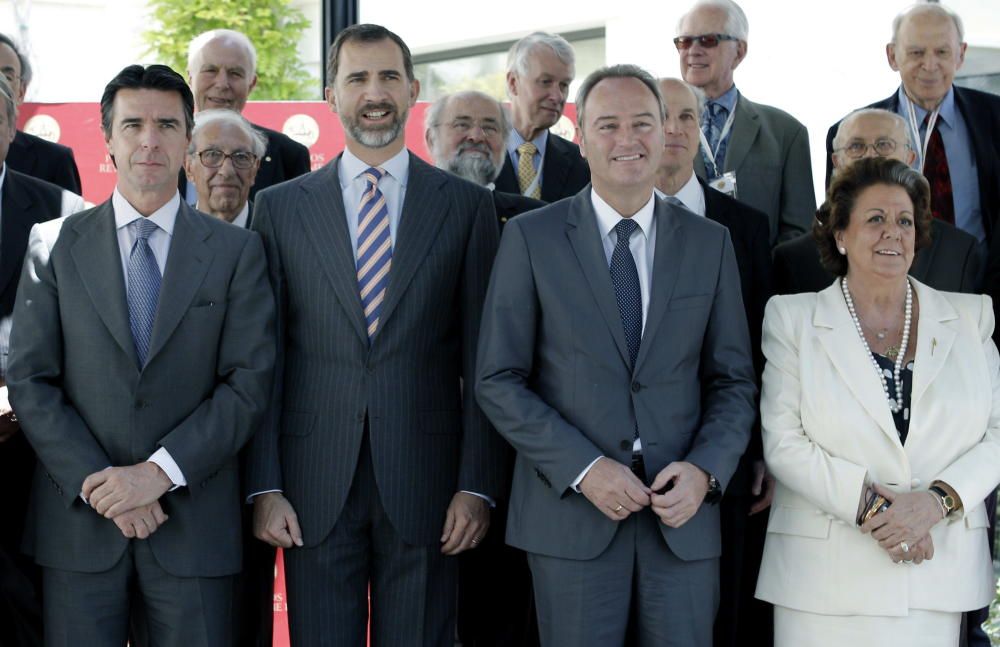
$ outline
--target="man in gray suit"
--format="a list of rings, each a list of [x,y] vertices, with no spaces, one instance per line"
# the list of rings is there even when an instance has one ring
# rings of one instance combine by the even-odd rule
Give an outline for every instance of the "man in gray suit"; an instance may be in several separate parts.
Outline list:
[[[503,443],[476,405],[472,388],[480,313],[499,234],[491,196],[487,190],[426,164],[405,149],[403,133],[408,111],[419,95],[409,50],[397,35],[378,25],[356,25],[339,33],[328,54],[326,99],[345,127],[346,151],[326,167],[260,193],[255,202],[253,228],[262,234],[278,302],[279,360],[269,419],[250,446],[247,484],[255,506],[255,535],[285,549],[291,638],[295,645],[365,645],[370,588],[374,644],[453,645],[454,638],[456,555],[481,543],[489,522],[489,502],[503,493]]]
[[[478,399],[491,421],[517,451],[506,541],[529,552],[543,646],[622,645],[632,600],[640,644],[710,645],[718,598],[719,512],[715,505],[746,447],[754,417],[754,375],[737,265],[727,229],[655,197],[653,189],[664,144],[664,107],[655,79],[639,68],[625,65],[600,69],[585,79],[576,98],[581,149],[591,168],[593,184],[572,198],[515,218],[506,225],[484,308],[476,386]]]
[[[680,20],[674,42],[679,54],[681,75],[685,81],[703,90],[708,100],[702,123],[702,154],[695,162],[696,172],[714,187],[767,214],[770,221],[770,245],[809,230],[816,208],[807,130],[801,123],[788,114],[774,107],[751,102],[738,91],[733,81],[733,73],[747,54],[748,22],[743,10],[733,0],[699,0]]]
[[[11,402],[40,461],[34,477],[26,542],[43,570],[46,645],[124,645],[131,618],[144,617],[153,645],[206,646],[230,645],[231,576],[240,571],[238,452],[260,420],[270,387],[274,360],[274,300],[266,279],[264,250],[257,236],[190,209],[180,199],[175,183],[191,133],[193,99],[183,79],[167,67],[129,65],[107,85],[100,103],[107,149],[118,167],[118,183],[111,199],[96,208],[33,227],[15,306],[8,377]]]

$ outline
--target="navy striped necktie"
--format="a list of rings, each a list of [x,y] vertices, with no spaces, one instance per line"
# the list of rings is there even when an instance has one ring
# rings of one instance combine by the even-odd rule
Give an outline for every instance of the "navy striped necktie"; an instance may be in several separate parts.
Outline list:
[[[145,366],[156,313],[161,282],[160,269],[147,239],[159,228],[156,223],[142,216],[130,223],[136,236],[131,250],[127,265],[127,297],[130,326],[140,367]]]
[[[370,167],[364,173],[366,188],[361,201],[358,213],[357,244],[356,264],[359,290],[366,321],[367,334],[370,342],[378,329],[380,310],[387,288],[392,255],[392,243],[390,235],[388,210],[385,198],[378,188],[378,183],[386,173],[382,168]]]

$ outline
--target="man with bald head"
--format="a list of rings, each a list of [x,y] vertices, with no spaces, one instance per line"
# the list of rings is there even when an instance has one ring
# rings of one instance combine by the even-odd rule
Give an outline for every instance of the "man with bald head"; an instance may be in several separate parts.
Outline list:
[[[934,216],[971,234],[981,243],[982,250],[993,237],[993,228],[1000,210],[1000,155],[996,143],[1000,137],[1000,97],[987,93],[954,85],[954,78],[964,61],[966,46],[961,18],[950,9],[939,4],[918,4],[905,9],[893,20],[891,41],[885,46],[889,66],[900,75],[901,84],[893,95],[870,106],[885,109],[902,117],[915,153],[915,167],[923,172],[930,183]],[[833,154],[835,124],[827,134],[827,153]]]
[[[194,94],[196,112],[214,109],[226,109],[241,113],[258,80],[256,50],[248,38],[240,32],[226,29],[218,29],[202,33],[191,41],[188,51],[188,82]],[[309,149],[279,132],[254,124],[255,129],[266,138],[266,150],[260,158],[259,169],[249,195],[251,201],[258,191],[310,171]],[[179,188],[190,204],[195,204],[196,192],[193,186],[189,187],[182,174]]]
[[[916,255],[909,275],[939,290],[974,293],[979,291],[983,260],[981,250],[974,236],[936,218],[931,223],[932,244]],[[879,156],[893,158],[913,166],[916,156],[908,132],[906,120],[896,113],[881,109],[866,108],[855,112],[844,118],[831,142],[832,150],[830,161],[833,172],[865,157]],[[810,233],[779,245],[774,251],[775,281],[778,294],[819,291],[830,285],[835,277],[821,266],[817,246]]]
[[[733,0],[698,0],[680,20],[674,42],[679,55],[681,74],[685,81],[701,89],[707,95],[708,103],[702,122],[702,154],[695,159],[696,172],[715,186],[768,215],[770,223],[771,245],[807,230],[816,207],[811,169],[808,136],[805,127],[793,117],[777,108],[749,101],[734,85],[734,72],[747,55],[749,23],[742,9]]]
[[[429,106],[425,114],[425,142],[436,166],[492,190],[500,228],[513,216],[543,206],[544,202],[519,194],[497,190],[495,182],[503,166],[510,126],[506,113],[499,101],[479,91],[465,91],[440,97]]]

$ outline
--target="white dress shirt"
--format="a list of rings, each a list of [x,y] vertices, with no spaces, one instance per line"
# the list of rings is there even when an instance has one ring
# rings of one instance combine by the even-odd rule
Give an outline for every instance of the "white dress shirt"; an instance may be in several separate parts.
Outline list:
[[[684,186],[674,195],[669,197],[673,197],[681,202],[685,208],[697,215],[704,217],[706,214],[706,206],[704,190],[698,180],[697,176],[692,172],[691,176]],[[657,196],[661,198],[668,197],[666,194],[658,189],[655,189]]]
[[[345,149],[339,163],[338,171],[347,223],[353,252],[356,258],[358,230],[358,212],[362,197],[367,188],[367,180],[363,174],[370,166],[355,156],[349,149]],[[409,168],[409,151],[404,147],[399,153],[379,166],[385,173],[377,185],[385,200],[388,213],[390,238],[394,249],[404,200]]]
[[[234,219],[231,224],[246,229],[249,216],[249,202],[245,202],[241,210]]]
[[[649,305],[656,236],[656,221],[654,217],[654,207],[657,197],[655,191],[644,206],[630,218],[638,225],[630,237],[629,247],[636,265],[639,280],[643,314],[642,329],[645,329]],[[615,227],[624,217],[617,212],[600,197],[592,187],[591,198],[597,218],[597,223],[609,270],[613,251],[618,242]],[[573,489],[579,493],[579,485],[595,463],[604,456],[600,456],[589,464],[570,485]],[[633,452],[641,452],[641,438],[636,438],[633,444]]]
[[[162,276],[165,270],[170,244],[178,210],[180,206],[180,195],[176,191],[174,196],[165,204],[147,218],[159,227],[149,236],[148,243],[153,253]],[[112,204],[115,216],[116,231],[122,266],[124,282],[127,291],[128,281],[128,260],[136,238],[134,228],[128,225],[143,216],[126,199],[116,187],[112,196]],[[147,460],[157,465],[167,474],[173,484],[173,489],[186,485],[186,478],[165,447],[160,447]]]

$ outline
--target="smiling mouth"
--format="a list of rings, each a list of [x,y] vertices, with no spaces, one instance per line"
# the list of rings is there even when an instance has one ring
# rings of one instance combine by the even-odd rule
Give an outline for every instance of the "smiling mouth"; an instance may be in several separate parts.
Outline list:
[[[365,112],[361,115],[366,119],[371,120],[381,120],[391,113],[387,110],[375,110],[371,111]]]
[[[611,158],[615,161],[620,162],[627,162],[636,161],[640,160],[643,156],[639,154],[629,155],[618,156]]]
[[[901,256],[901,253],[893,250],[876,250],[877,255],[887,256],[891,256],[896,257]]]

